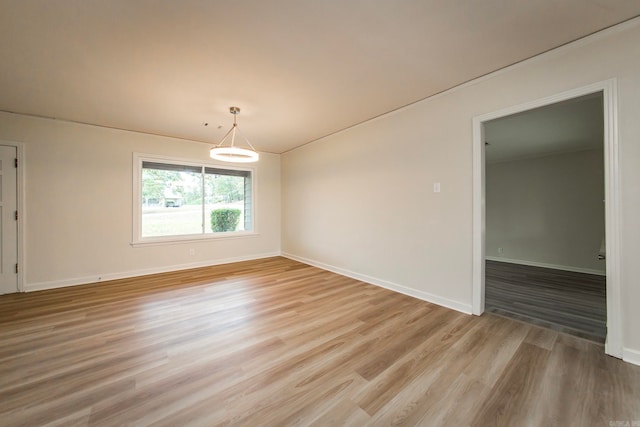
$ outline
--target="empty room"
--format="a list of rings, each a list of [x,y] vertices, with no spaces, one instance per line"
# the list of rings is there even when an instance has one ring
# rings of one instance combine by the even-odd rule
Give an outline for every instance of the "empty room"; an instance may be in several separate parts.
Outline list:
[[[589,0],[502,2],[373,1],[369,2],[303,1],[0,0],[0,424],[10,426],[213,426],[217,425],[598,426],[640,426],[640,97],[640,3],[634,0]],[[597,287],[598,303],[583,302],[584,290],[557,298],[545,287],[537,294],[555,311],[550,321],[517,312],[534,298],[516,287],[548,268],[557,274],[543,284],[560,288],[560,277],[591,277]],[[522,126],[503,139],[496,126],[544,109],[547,119],[525,134],[537,143],[536,152],[524,153]],[[552,108],[581,105],[595,105],[595,115],[571,115]],[[581,130],[597,137],[586,146],[579,136]]]
[[[602,91],[494,120],[485,124],[486,216],[486,310],[552,328],[601,343],[606,340],[606,259],[604,153],[603,147],[604,119]]]

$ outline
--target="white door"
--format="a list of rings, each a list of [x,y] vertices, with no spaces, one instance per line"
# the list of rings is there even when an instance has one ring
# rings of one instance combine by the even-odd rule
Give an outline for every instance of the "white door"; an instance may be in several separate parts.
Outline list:
[[[17,270],[18,266],[17,217],[17,170],[16,165],[17,151],[16,147],[0,145],[0,294],[14,293],[18,291],[18,277]]]

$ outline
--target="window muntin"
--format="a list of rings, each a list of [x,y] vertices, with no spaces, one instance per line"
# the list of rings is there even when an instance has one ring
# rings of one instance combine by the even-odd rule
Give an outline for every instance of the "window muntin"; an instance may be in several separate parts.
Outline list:
[[[137,238],[138,242],[212,237],[240,235],[253,232],[253,170],[223,168],[199,165],[170,160],[141,159],[139,163],[139,206]],[[230,209],[240,211],[237,226],[213,231],[212,226],[211,212],[218,209]]]

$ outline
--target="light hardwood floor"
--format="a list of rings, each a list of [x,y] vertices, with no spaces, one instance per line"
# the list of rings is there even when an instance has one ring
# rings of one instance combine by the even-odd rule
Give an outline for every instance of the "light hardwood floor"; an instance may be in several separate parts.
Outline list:
[[[268,425],[409,425],[608,426],[613,422],[640,422],[640,368],[605,355],[601,345],[560,333],[489,314],[476,318],[283,258],[254,261],[34,293],[0,296],[0,425],[13,426],[155,425],[159,426]]]

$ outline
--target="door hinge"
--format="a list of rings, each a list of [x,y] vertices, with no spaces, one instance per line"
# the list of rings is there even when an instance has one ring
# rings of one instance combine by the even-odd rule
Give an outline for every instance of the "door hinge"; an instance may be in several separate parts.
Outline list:
[[[19,266],[17,262],[15,265],[15,272],[16,274],[19,273]]]
[[[18,211],[15,211],[15,219],[17,222],[18,218]]]
[[[18,160],[19,159],[15,158],[15,168],[18,168]]]

